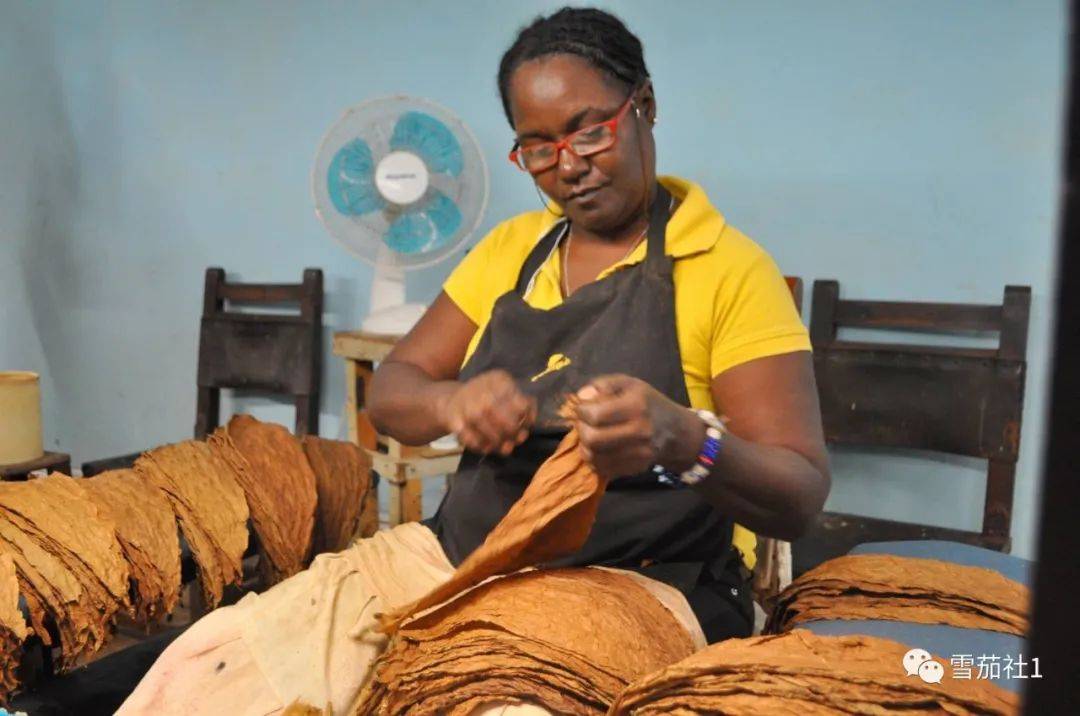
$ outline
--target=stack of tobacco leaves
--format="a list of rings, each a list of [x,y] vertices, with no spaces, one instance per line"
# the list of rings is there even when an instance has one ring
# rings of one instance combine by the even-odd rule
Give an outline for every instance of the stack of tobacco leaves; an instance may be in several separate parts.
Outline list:
[[[247,522],[248,506],[232,466],[205,443],[193,440],[152,449],[138,458],[135,468],[140,475],[164,492],[171,505],[195,560],[205,601],[209,609],[220,603],[225,585],[239,583],[242,575],[242,557],[248,542]]]
[[[29,629],[18,607],[20,592],[26,603],[33,630],[48,647],[59,637],[61,671],[99,650],[109,636],[118,611],[128,612],[139,624],[147,625],[172,612],[178,600],[181,574],[177,521],[193,554],[206,603],[211,609],[220,601],[225,586],[241,581],[249,510],[278,579],[301,570],[310,551],[318,497],[320,549],[339,551],[348,545],[356,531],[364,498],[370,488],[370,459],[353,444],[307,437],[303,445],[280,426],[263,424],[248,416],[239,416],[205,442],[188,441],[144,452],[132,470],[115,470],[82,481],[58,474],[25,482],[0,482],[0,702],[17,687],[15,671]]]
[[[129,568],[117,540],[115,524],[99,511],[79,481],[63,475],[55,474],[28,482],[0,482],[0,551],[10,555],[15,563],[22,594],[26,600],[34,631],[46,645],[54,645],[48,626],[54,626],[59,636],[61,651],[59,667],[63,671],[74,665],[80,657],[94,653],[109,635],[117,612],[129,609],[128,592]]]
[[[845,555],[825,562],[797,578],[779,595],[766,628],[765,633],[778,633],[805,622],[827,619],[870,619],[946,625],[1003,632],[1023,636],[1028,630],[1029,589],[993,570],[927,559],[878,554]]]
[[[948,672],[948,661],[936,658],[947,672],[940,683],[926,683],[917,675],[908,676],[902,660],[911,647],[889,640],[867,636],[818,636],[801,628],[782,635],[733,639],[714,644],[677,663],[644,677],[627,687],[612,706],[610,714],[687,714],[718,713],[735,715],[778,714],[880,714],[898,711],[908,714],[1018,714],[1019,697],[985,680],[954,679]]]
[[[449,580],[418,600],[380,617],[382,631],[392,633],[408,617],[442,602],[494,575],[505,574],[527,567],[545,563],[577,551],[582,547],[592,527],[606,484],[581,457],[577,429],[571,429],[552,455],[539,468],[522,495],[476,550],[465,559]]]
[[[499,703],[529,703],[559,714],[602,714],[628,682],[692,654],[696,642],[682,622],[634,576],[594,567],[527,571],[488,581],[453,600],[402,625],[376,665],[352,712],[358,715],[419,713],[470,714],[481,706]]]
[[[18,686],[16,672],[22,645],[29,633],[25,620],[19,608],[19,587],[14,559],[10,553],[0,553],[0,702],[6,703],[8,697]]]
[[[133,617],[138,624],[147,625],[170,613],[177,603],[181,581],[180,550],[175,516],[165,493],[145,479],[134,470],[123,469],[106,472],[80,482],[100,512],[110,518],[116,526],[118,540],[130,568]]]
[[[371,461],[366,452],[354,443],[324,439],[314,436],[303,436],[302,443],[307,459],[315,475],[318,499],[313,541],[313,554],[344,550],[358,533],[363,505],[371,483]]]
[[[315,476],[298,440],[282,426],[260,422],[250,415],[236,415],[226,426],[215,431],[209,442],[214,452],[231,465],[247,500],[253,523],[268,562],[265,566],[270,583],[275,583],[302,570],[306,565],[311,547],[317,497]]]

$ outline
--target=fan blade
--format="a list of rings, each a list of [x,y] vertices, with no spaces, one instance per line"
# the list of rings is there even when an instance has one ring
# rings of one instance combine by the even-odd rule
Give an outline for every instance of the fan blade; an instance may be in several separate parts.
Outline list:
[[[414,254],[442,248],[452,239],[462,223],[463,218],[459,208],[451,199],[441,192],[435,190],[424,206],[405,212],[392,222],[384,237],[385,244],[397,253]]]
[[[429,248],[440,248],[452,239],[462,224],[463,217],[461,211],[454,201],[440,191],[432,190],[432,196],[429,204],[424,210],[436,228],[436,242]]]
[[[374,178],[374,164],[370,148],[362,139],[356,138],[341,147],[336,153],[330,163],[327,172],[327,190],[335,208],[342,214],[353,216],[366,214],[383,208],[386,204],[376,189]]]
[[[464,158],[462,149],[457,139],[447,126],[431,115],[417,111],[408,111],[401,115],[396,122],[390,144],[392,150],[412,151],[423,158],[430,171],[437,173],[446,173],[455,177],[460,175],[464,167]]]

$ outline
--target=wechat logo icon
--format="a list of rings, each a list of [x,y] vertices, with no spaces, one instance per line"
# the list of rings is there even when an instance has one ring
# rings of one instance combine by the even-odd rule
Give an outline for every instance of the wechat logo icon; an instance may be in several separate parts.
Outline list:
[[[942,664],[932,659],[930,654],[925,650],[916,648],[908,651],[902,659],[902,665],[907,676],[917,676],[927,683],[940,683],[944,676],[944,668]]]

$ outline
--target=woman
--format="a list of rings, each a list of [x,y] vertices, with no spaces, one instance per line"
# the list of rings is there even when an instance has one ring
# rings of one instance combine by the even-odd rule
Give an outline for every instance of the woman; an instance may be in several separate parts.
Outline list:
[[[658,107],[638,39],[617,19],[601,11],[565,9],[526,28],[501,61],[498,90],[516,139],[511,157],[557,208],[514,217],[493,230],[458,266],[425,316],[380,367],[371,386],[371,414],[378,428],[404,442],[422,443],[452,431],[468,450],[430,527],[455,565],[474,549],[519,495],[560,438],[555,412],[566,393],[581,390],[581,443],[584,457],[611,481],[585,548],[565,563],[617,565],[637,569],[684,589],[710,641],[749,634],[753,622],[749,592],[739,561],[752,568],[754,535],[732,523],[784,539],[796,538],[823,505],[829,482],[808,341],[784,280],[767,255],[714,211],[700,187],[672,177],[657,181],[653,132]],[[659,482],[651,470],[657,464],[676,476],[693,466],[706,441],[707,421],[684,406],[722,413],[729,421],[711,470],[695,489],[675,489]]]
[[[369,393],[371,416],[380,430],[406,443],[423,443],[451,432],[467,450],[433,521],[380,533],[339,554],[319,556],[310,569],[268,591],[208,615],[165,652],[120,713],[160,713],[208,707],[271,713],[296,699],[340,713],[354,696],[382,644],[367,631],[377,611],[417,598],[451,573],[505,513],[566,430],[555,411],[571,391],[581,398],[579,427],[583,456],[610,482],[586,547],[562,563],[610,565],[633,569],[681,590],[710,641],[751,634],[752,612],[747,577],[753,563],[754,531],[792,540],[801,533],[826,500],[829,478],[807,337],[784,281],[770,258],[713,209],[700,186],[655,173],[657,104],[638,40],[617,18],[597,10],[564,9],[523,29],[502,60],[497,83],[516,140],[510,157],[551,201],[548,208],[512,218],[492,231],[458,266],[427,313],[378,369]]]

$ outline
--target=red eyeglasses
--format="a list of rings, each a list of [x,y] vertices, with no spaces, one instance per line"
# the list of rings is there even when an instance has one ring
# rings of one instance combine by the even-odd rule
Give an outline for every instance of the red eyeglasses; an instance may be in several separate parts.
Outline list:
[[[509,160],[522,170],[537,174],[547,170],[557,163],[561,150],[567,149],[580,157],[590,156],[611,148],[616,142],[618,125],[631,107],[632,94],[615,115],[609,120],[577,130],[556,142],[543,142],[522,146],[515,144],[509,155]]]

